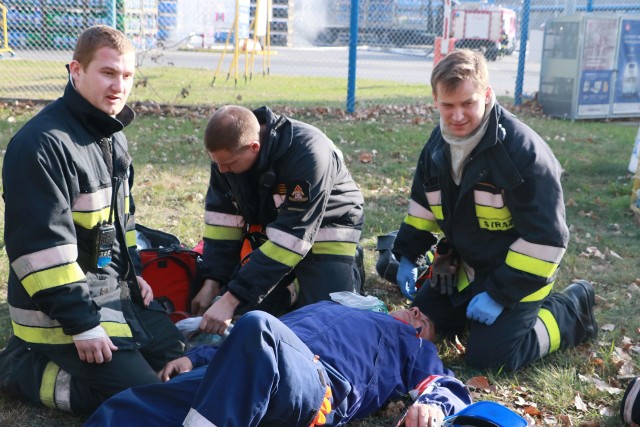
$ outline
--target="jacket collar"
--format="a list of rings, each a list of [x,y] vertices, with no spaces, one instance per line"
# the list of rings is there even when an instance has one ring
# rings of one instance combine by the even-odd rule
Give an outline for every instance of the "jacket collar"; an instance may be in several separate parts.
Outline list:
[[[75,88],[70,75],[64,92],[63,101],[76,118],[97,138],[109,137],[115,133],[121,131],[133,121],[135,117],[134,111],[126,104],[123,109],[115,118],[96,108],[79,93]]]
[[[290,120],[284,115],[276,115],[268,106],[263,106],[253,111],[261,126],[265,124],[266,128],[265,137],[260,141],[261,145],[261,150],[258,165],[258,170],[263,171],[267,170],[275,160],[279,159],[289,148],[292,142],[293,136],[291,124]]]

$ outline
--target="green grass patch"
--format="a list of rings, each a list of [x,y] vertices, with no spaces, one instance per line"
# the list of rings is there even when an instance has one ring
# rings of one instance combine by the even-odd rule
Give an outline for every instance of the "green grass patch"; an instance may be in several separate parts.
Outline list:
[[[129,101],[149,101],[160,104],[189,105],[223,105],[227,104],[262,105],[267,99],[271,105],[285,105],[291,107],[305,107],[311,105],[345,108],[347,92],[347,78],[293,77],[273,75],[263,75],[262,71],[245,75],[243,62],[238,73],[229,73],[228,69],[215,74],[216,63],[212,60],[211,69],[193,69],[170,66],[137,66],[135,82]],[[39,61],[12,59],[2,62],[3,74],[13,78],[0,80],[0,98],[11,99],[34,99],[53,100],[60,96],[66,82],[67,74],[62,61]],[[392,102],[398,104],[413,103],[417,99],[431,95],[428,85],[406,84],[396,82],[358,79],[356,90],[357,106]]]
[[[410,87],[399,86],[393,89],[393,96],[406,92],[408,103],[389,105],[383,103],[387,90],[370,85],[372,96],[381,101],[380,105],[360,110],[354,116],[343,114],[338,100],[342,89],[337,89],[338,79],[297,79],[259,76],[251,82],[234,87],[225,82],[210,88],[211,72],[193,71],[202,85],[192,87],[184,100],[176,96],[185,83],[178,72],[164,83],[161,70],[147,69],[142,73],[150,79],[147,88],[135,88],[137,99],[143,99],[142,91],[162,90],[167,102],[190,103],[206,106],[189,108],[137,106],[138,111],[156,111],[153,115],[142,114],[127,130],[136,169],[135,195],[138,222],[174,233],[189,246],[200,240],[209,163],[202,144],[203,128],[213,107],[232,102],[255,106],[265,103],[282,106],[288,115],[315,125],[327,133],[344,153],[349,168],[366,197],[366,221],[362,241],[366,249],[367,291],[395,307],[405,304],[396,286],[381,279],[375,273],[376,236],[396,229],[406,212],[408,195],[418,155],[438,119],[432,107],[427,104],[428,88],[411,98]],[[516,373],[484,372],[469,369],[450,343],[439,343],[444,360],[463,381],[482,374],[488,378],[491,389],[473,391],[477,400],[493,399],[519,411],[534,404],[541,414],[532,418],[537,425],[548,425],[553,418],[561,426],[560,416],[569,415],[576,426],[585,421],[599,422],[601,426],[619,426],[617,415],[620,396],[597,388],[592,379],[599,379],[612,387],[625,388],[627,379],[620,375],[621,355],[628,354],[635,373],[640,366],[637,353],[627,351],[640,342],[640,319],[637,313],[638,294],[629,286],[637,280],[640,249],[638,223],[629,209],[632,178],[626,170],[639,123],[625,121],[567,121],[545,118],[524,110],[517,113],[548,142],[564,168],[563,182],[571,240],[559,272],[557,290],[563,289],[573,278],[585,278],[594,281],[598,300],[596,314],[600,325],[613,325],[599,332],[598,339],[568,351],[560,351]],[[81,419],[25,405],[7,396],[0,395],[0,425],[81,426]],[[37,108],[24,109],[13,104],[0,105],[0,150]],[[0,348],[8,339],[10,327],[6,298],[7,258],[4,250],[0,255]],[[357,425],[364,427],[390,425],[392,416],[373,416]],[[585,403],[586,408],[576,407],[576,395]]]

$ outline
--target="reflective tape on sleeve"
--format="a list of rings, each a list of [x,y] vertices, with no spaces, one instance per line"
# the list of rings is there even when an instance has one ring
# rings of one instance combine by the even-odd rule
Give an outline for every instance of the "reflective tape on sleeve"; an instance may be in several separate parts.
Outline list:
[[[275,244],[271,241],[266,241],[259,249],[264,255],[289,267],[293,268],[299,263],[302,258],[300,254],[290,251]]]
[[[241,228],[210,225],[206,224],[204,228],[203,237],[214,240],[233,240],[238,241],[242,240],[243,235],[243,231]]]
[[[39,291],[69,284],[83,281],[85,280],[85,276],[78,264],[75,262],[73,263],[52,268],[33,273],[22,279],[23,286],[29,295],[32,296]]]

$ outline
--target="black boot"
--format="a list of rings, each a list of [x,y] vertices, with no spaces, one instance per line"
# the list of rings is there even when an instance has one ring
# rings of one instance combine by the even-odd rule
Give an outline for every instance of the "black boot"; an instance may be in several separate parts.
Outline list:
[[[575,306],[576,311],[575,313],[578,318],[582,328],[580,328],[576,324],[576,332],[582,329],[583,337],[577,341],[579,342],[597,337],[598,328],[594,313],[595,299],[595,292],[591,284],[585,280],[577,280],[568,286],[562,293],[568,297],[572,301]]]

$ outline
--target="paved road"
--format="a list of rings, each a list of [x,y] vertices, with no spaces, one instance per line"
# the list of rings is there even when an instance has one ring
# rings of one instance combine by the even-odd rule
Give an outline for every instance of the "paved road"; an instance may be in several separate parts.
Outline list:
[[[359,47],[357,58],[357,78],[388,80],[406,83],[429,83],[434,58],[427,49],[392,49]],[[315,47],[301,48],[273,47],[270,62],[270,75],[336,77],[348,77],[348,47]],[[146,67],[174,65],[179,67],[202,68],[214,71],[222,55],[219,51],[206,52],[171,49],[155,49],[139,55],[139,65]],[[514,54],[489,63],[491,83],[498,95],[514,95],[516,82],[518,55],[517,50]],[[15,58],[3,58],[2,61],[23,59],[68,61],[72,54],[67,51],[19,51]],[[525,69],[523,92],[531,95],[539,89],[540,59],[528,59]],[[222,77],[227,75],[233,54],[227,53],[224,57],[220,68]],[[255,55],[253,74],[263,73],[263,55]],[[244,55],[242,55],[239,67],[241,77],[244,72]],[[534,53],[531,57],[540,57]]]
[[[357,78],[388,80],[406,83],[428,83],[433,65],[433,56],[425,49],[389,49],[360,47],[357,53]],[[275,47],[270,57],[270,66],[269,70],[272,75],[334,77],[348,77],[348,49],[344,47],[289,48]],[[152,59],[158,53],[150,53],[142,59],[141,66],[171,65],[196,68],[216,69],[222,55],[218,52],[205,52],[165,50],[159,58]],[[489,63],[491,83],[498,95],[514,95],[517,73],[518,51],[514,54]],[[524,77],[524,94],[537,92],[539,83],[540,62],[529,61],[526,65]],[[232,54],[224,54],[221,66],[221,75],[226,76],[231,66]],[[263,55],[255,55],[253,73],[263,73]],[[240,55],[240,72],[244,73],[244,55]]]

